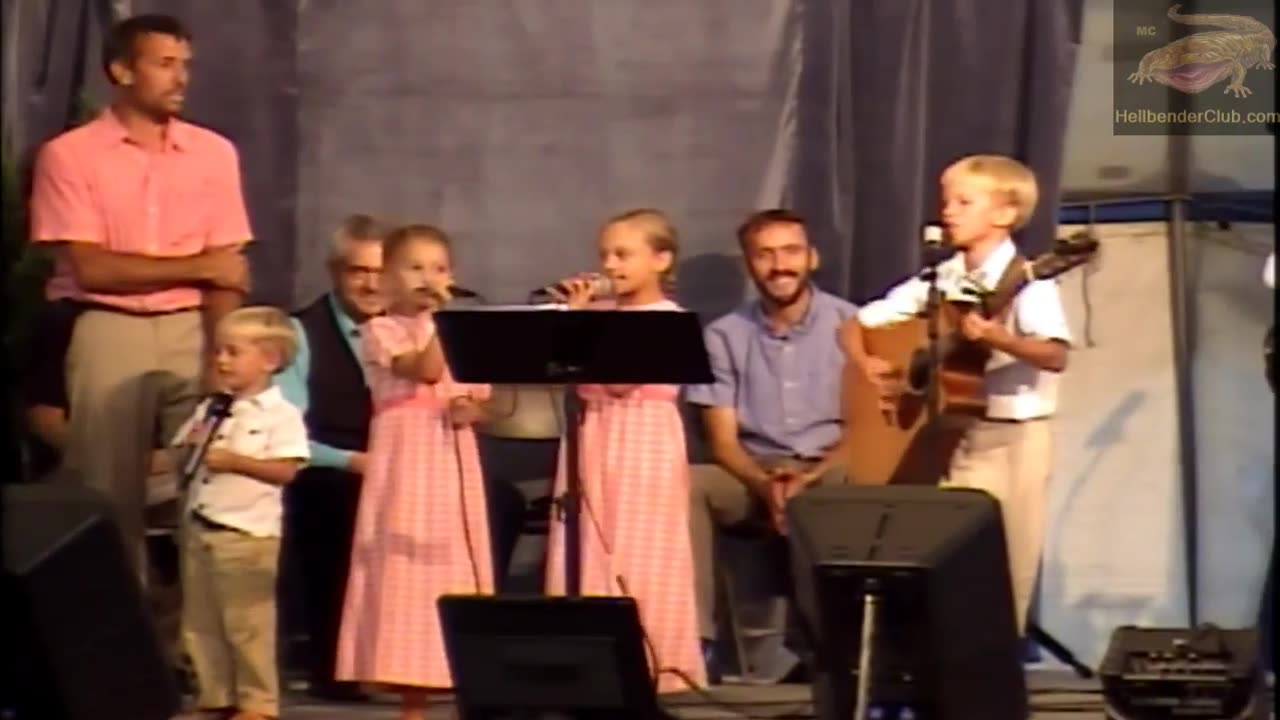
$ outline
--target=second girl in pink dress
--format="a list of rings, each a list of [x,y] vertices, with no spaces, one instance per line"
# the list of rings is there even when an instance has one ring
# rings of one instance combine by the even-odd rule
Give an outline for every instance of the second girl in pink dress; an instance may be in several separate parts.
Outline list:
[[[706,680],[697,624],[691,542],[688,525],[689,475],[683,424],[677,405],[678,385],[581,385],[578,391],[584,406],[578,462],[584,496],[580,519],[582,594],[634,596],[651,649],[650,664],[661,692],[688,690],[689,681],[703,687]],[[604,227],[598,240],[603,271],[610,279],[617,300],[592,304],[590,279],[576,278],[565,282],[570,308],[611,307],[621,311],[675,311],[681,308],[666,297],[664,287],[673,270],[678,248],[676,233],[670,222],[657,210],[635,210],[611,219]],[[547,592],[552,595],[565,593],[564,524],[554,518],[548,544]],[[557,496],[565,490],[565,460],[562,452],[554,492]]]

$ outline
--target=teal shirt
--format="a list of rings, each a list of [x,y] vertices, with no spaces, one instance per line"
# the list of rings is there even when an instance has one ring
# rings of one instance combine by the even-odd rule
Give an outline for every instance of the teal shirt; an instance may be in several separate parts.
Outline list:
[[[277,376],[277,383],[287,400],[298,408],[305,415],[309,406],[309,396],[307,380],[310,370],[310,350],[306,333],[298,318],[290,318],[298,340],[298,349],[294,362]],[[309,466],[347,469],[353,453],[311,440],[309,444],[311,451]],[[361,358],[358,324],[342,310],[331,292],[327,297],[330,309],[354,357]]]

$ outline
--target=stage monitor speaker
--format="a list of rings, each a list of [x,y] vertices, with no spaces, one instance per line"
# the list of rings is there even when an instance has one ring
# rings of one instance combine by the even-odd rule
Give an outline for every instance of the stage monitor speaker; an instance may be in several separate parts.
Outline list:
[[[443,596],[438,603],[458,710],[463,720],[529,720],[547,718],[582,720],[651,720],[671,717],[661,710],[646,658],[645,641],[634,599],[623,597],[593,597],[571,598],[468,596]]]
[[[65,484],[4,484],[3,489],[3,549],[5,606],[3,653],[7,683],[6,720],[167,720],[178,712],[180,703],[174,675],[162,652],[138,582],[108,505],[95,493]]]
[[[980,491],[919,486],[840,486],[818,486],[792,499],[786,510],[800,622],[813,644],[813,700],[821,720],[845,720],[861,710],[866,718],[933,720],[1026,720],[1028,707],[1002,519],[997,500]],[[865,690],[865,704],[859,705],[859,690]]]
[[[1210,720],[1266,720],[1271,716],[1265,678],[1259,666],[1257,630],[1253,629],[1222,629],[1210,624],[1194,628],[1143,628],[1122,625],[1114,630],[1099,670],[1102,680],[1105,719],[1110,720],[1167,720],[1195,718]]]

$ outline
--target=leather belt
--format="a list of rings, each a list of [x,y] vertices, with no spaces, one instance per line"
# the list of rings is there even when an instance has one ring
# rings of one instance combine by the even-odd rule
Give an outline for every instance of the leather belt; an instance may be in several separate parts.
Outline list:
[[[158,310],[148,311],[129,309],[92,301],[74,300],[70,302],[80,311],[94,311],[107,312],[139,317],[157,317],[195,311],[198,307]]]
[[[218,532],[232,532],[244,534],[243,530],[212,520],[199,512],[193,511],[191,517],[195,523],[206,530]]]

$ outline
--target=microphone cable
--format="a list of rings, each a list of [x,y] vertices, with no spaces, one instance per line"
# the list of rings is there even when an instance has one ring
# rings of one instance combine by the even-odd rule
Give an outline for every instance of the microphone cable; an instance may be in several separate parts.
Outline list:
[[[461,432],[464,428],[455,426],[452,419],[451,408],[447,406],[442,419],[446,434],[451,436],[457,471],[459,495],[463,525],[464,539],[467,549],[476,595],[483,594],[481,579],[474,547],[467,504],[467,494],[466,490],[467,478],[461,446]],[[453,404],[451,398],[449,405]]]
[[[455,398],[448,398],[442,418],[446,436],[450,438],[457,472],[459,497],[465,542],[476,594],[483,594],[481,575],[476,555],[467,504],[467,474],[461,444],[461,434],[464,429],[471,427],[470,423],[461,427],[455,426],[452,417],[452,403]],[[466,295],[458,295],[444,304],[447,305],[457,299],[469,299],[480,305],[488,304],[487,297],[477,292],[454,287],[458,290],[465,290]],[[518,398],[513,401],[512,411],[507,416],[513,415],[518,405]],[[497,577],[492,577],[492,586],[497,589]],[[481,489],[485,490],[482,470]],[[487,516],[487,502],[482,508]],[[465,399],[476,402],[467,395]],[[490,573],[496,576],[496,568]],[[491,557],[490,561],[491,569],[493,562]]]
[[[650,677],[652,689],[657,696],[661,677],[665,675],[675,676],[692,692],[706,703],[745,718],[755,717],[744,710],[745,707],[758,706],[760,703],[728,703],[718,698],[706,687],[698,683],[685,671],[676,666],[664,666],[641,613],[639,601],[631,592],[624,576],[620,573],[613,573],[613,579],[622,594],[636,602],[641,637],[650,660]],[[580,483],[580,511],[579,532],[583,533],[585,526],[581,523],[582,515],[586,515],[603,551],[602,561],[607,572],[612,569],[608,559],[613,558],[613,550],[601,525],[585,483]],[[788,712],[768,716],[775,719],[788,718],[809,718],[814,716],[796,708]],[[580,458],[570,459],[562,455],[564,462],[579,462]],[[586,408],[582,407],[581,420],[585,422]],[[563,540],[567,544],[567,533],[562,531]],[[585,543],[579,542],[580,552],[584,549]],[[566,582],[568,568],[563,569]],[[660,707],[663,712],[667,712],[668,708]],[[580,442],[579,454],[582,446]]]

